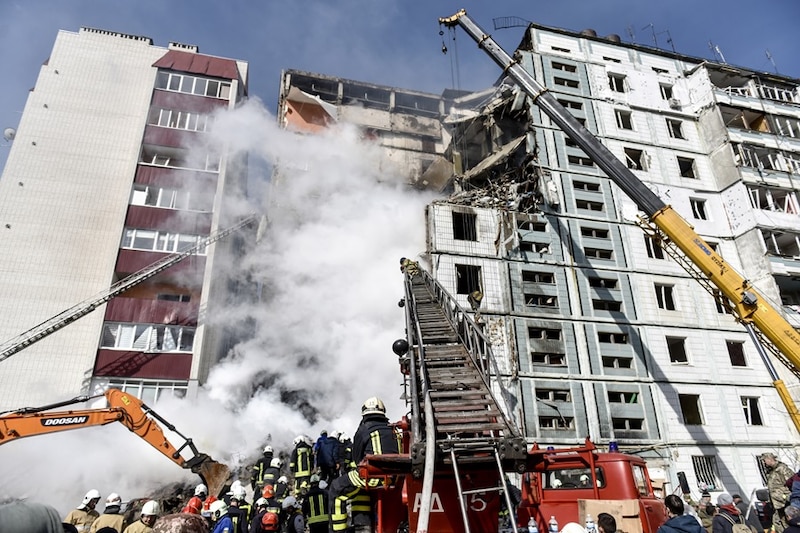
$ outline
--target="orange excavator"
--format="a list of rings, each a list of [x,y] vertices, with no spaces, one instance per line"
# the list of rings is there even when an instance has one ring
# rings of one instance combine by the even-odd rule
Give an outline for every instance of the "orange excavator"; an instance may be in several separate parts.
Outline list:
[[[219,495],[228,483],[231,473],[227,466],[198,451],[191,439],[184,436],[171,424],[136,397],[112,387],[102,395],[90,396],[80,396],[66,401],[35,408],[26,408],[0,414],[0,445],[8,443],[21,438],[118,422],[122,424],[180,467],[199,475],[208,488],[211,495]],[[108,405],[104,408],[56,411],[54,409],[88,401],[105,395]],[[183,439],[183,443],[177,448],[167,438],[159,423]],[[184,458],[182,454],[187,447],[192,457]]]

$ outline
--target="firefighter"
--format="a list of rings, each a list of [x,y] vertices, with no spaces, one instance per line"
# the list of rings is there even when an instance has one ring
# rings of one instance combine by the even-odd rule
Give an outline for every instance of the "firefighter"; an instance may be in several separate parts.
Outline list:
[[[280,458],[273,458],[270,462],[269,467],[264,470],[262,477],[263,485],[261,485],[262,489],[258,492],[263,492],[263,487],[267,485],[272,485],[274,486],[281,475],[281,470],[283,463]]]
[[[104,527],[111,527],[119,533],[123,531],[126,525],[123,514],[121,512],[122,499],[118,493],[111,493],[107,498],[105,504],[104,513],[99,516],[92,524],[89,529],[89,533],[97,533],[98,530]]]
[[[362,419],[353,439],[351,469],[345,474],[334,480],[331,486],[329,495],[330,505],[330,519],[329,532],[341,532],[347,530],[347,502],[368,486],[375,487],[378,480],[367,481],[360,477],[359,473],[355,466],[363,460],[366,455],[379,454],[398,454],[398,444],[397,437],[385,414],[386,409],[382,399],[375,397],[370,397],[364,403],[361,409]],[[371,527],[371,514],[358,513],[353,519],[356,531],[363,530],[369,531]],[[364,524],[364,520],[370,523]]]
[[[210,515],[211,519],[214,524],[214,528],[212,533],[236,533],[237,531],[234,526],[231,516],[229,516],[228,508],[224,501],[220,500],[217,500],[210,505]]]
[[[99,517],[99,512],[95,508],[101,497],[100,493],[95,489],[91,489],[85,495],[80,505],[69,513],[64,520],[65,523],[74,525],[79,533],[88,532],[93,522]]]
[[[419,266],[418,262],[413,261],[404,257],[400,257],[400,268],[401,272],[408,273],[412,278],[419,273]]]
[[[124,531],[124,533],[151,533],[159,512],[159,505],[157,501],[153,500],[149,500],[144,504],[140,513],[140,519],[128,526]]]
[[[308,482],[314,467],[314,463],[311,444],[309,439],[302,435],[296,437],[293,442],[294,446],[290,458],[290,469],[294,478],[294,494],[299,495],[308,489]]]
[[[274,455],[273,446],[268,445],[263,448],[262,457],[258,459],[252,468],[251,479],[251,487],[255,494],[260,493],[267,481],[264,480],[264,475],[271,465]]]
[[[324,481],[321,480],[319,475],[315,474],[310,477],[310,488],[302,504],[302,510],[309,528],[309,533],[325,533],[328,529],[329,516],[328,511],[329,505],[328,494],[326,489],[327,485],[321,485]]]
[[[250,533],[269,532],[275,532],[279,531],[280,522],[278,514],[269,512],[263,514],[260,520],[259,525],[259,529],[255,530],[251,529]]]
[[[207,497],[208,490],[206,484],[198,484],[195,488],[193,495],[181,511],[182,513],[201,514],[203,504]]]
[[[345,432],[341,431],[338,436],[339,444],[337,462],[339,466],[339,470],[338,475],[344,475],[350,470],[352,461],[352,441]]]
[[[287,496],[282,503],[282,511],[283,517],[281,520],[284,526],[283,530],[287,533],[305,533],[305,521],[301,509],[301,505],[294,496]]]
[[[240,485],[233,488],[230,495],[230,503],[228,509],[228,513],[233,523],[235,532],[240,533],[247,533],[251,518],[250,514],[251,508],[250,504],[246,500],[246,493],[244,487]]]

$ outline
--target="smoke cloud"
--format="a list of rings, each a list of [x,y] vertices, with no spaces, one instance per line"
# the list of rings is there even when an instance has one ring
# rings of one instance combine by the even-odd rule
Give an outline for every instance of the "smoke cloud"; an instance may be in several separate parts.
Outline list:
[[[230,200],[229,208],[244,214],[262,212],[268,222],[263,236],[244,260],[225,269],[249,277],[248,291],[225,308],[208,309],[205,320],[225,328],[253,333],[214,367],[198,398],[162,400],[152,407],[194,442],[199,450],[235,468],[255,458],[267,441],[278,450],[290,450],[294,436],[306,434],[315,439],[321,429],[353,434],[360,418],[360,405],[369,396],[379,396],[386,402],[389,419],[398,420],[405,414],[399,368],[390,345],[404,334],[403,312],[397,305],[403,293],[399,257],[415,257],[425,249],[424,208],[434,197],[410,189],[402,172],[388,161],[377,146],[361,139],[357,128],[343,123],[320,135],[298,135],[281,129],[259,100],[254,100],[217,118],[212,142],[250,156],[249,196]],[[0,498],[24,498],[55,506],[63,515],[79,504],[87,489],[97,488],[105,498],[113,490],[126,500],[142,496],[170,482],[195,482],[198,478],[178,467],[118,423],[105,426],[17,440],[0,448],[3,476],[0,486]]]

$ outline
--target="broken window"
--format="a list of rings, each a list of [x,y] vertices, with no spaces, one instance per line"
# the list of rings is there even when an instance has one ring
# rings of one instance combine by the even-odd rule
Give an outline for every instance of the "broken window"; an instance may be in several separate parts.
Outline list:
[[[670,360],[671,363],[688,363],[688,359],[685,347],[685,338],[670,337],[666,337],[666,341]]]
[[[539,416],[539,429],[556,430],[569,430],[574,429],[574,417],[550,416]]]
[[[582,209],[592,211],[604,211],[604,204],[601,202],[593,202],[585,200],[580,199],[576,199],[576,209]]]
[[[600,192],[600,183],[595,183],[587,182],[574,179],[572,182],[573,186],[573,189],[586,191],[593,192]]]
[[[726,346],[730,361],[732,366],[745,367],[747,366],[744,351],[744,343],[739,341],[734,341],[726,340]]]
[[[670,119],[666,119],[667,126],[669,134],[671,138],[680,139],[685,139],[682,129],[682,123],[680,120]]]
[[[571,73],[575,73],[577,69],[576,65],[567,64],[559,62],[553,61],[551,64],[553,69]]]
[[[624,333],[598,332],[598,342],[602,343],[617,344],[628,344],[629,340],[628,334]]]
[[[545,307],[554,308],[558,307],[557,298],[556,296],[536,294],[524,294],[525,305],[531,307]]]
[[[441,99],[427,96],[396,91],[395,94],[395,109],[399,111],[411,114],[416,114],[428,116],[438,116],[440,112]]]
[[[684,424],[687,425],[703,425],[703,420],[700,402],[700,396],[695,394],[679,394],[678,396]]]
[[[566,402],[571,402],[571,393],[569,389],[555,389],[539,388],[537,387],[535,392],[537,400]]]
[[[617,92],[626,92],[626,76],[618,74],[609,74],[608,77],[609,85],[612,91]]]
[[[770,86],[759,84],[757,86],[757,90],[760,97],[765,99],[783,102],[794,103],[798,103],[798,100],[795,95],[796,91],[796,88],[788,85],[784,86]]]
[[[747,425],[754,425],[761,426],[763,423],[759,408],[759,397],[741,397],[741,401],[743,412]]]
[[[517,228],[522,231],[547,232],[547,223],[542,221],[535,220],[531,220],[517,219]]]
[[[639,431],[643,429],[643,419],[639,418],[612,418],[612,426],[614,430],[623,431],[627,430],[632,431]]]
[[[692,212],[694,218],[700,220],[709,220],[706,212],[706,200],[693,198],[690,201]]]
[[[776,131],[781,135],[796,138],[800,138],[800,119],[792,117],[780,116],[775,116],[773,119]]]
[[[593,310],[600,311],[616,312],[620,312],[621,310],[622,303],[618,301],[614,300],[598,299],[592,299],[592,306]]]
[[[456,274],[456,294],[463,294],[467,295],[481,288],[481,267],[472,265],[455,264]]]
[[[660,74],[668,74],[669,72],[670,71],[666,69],[653,66],[651,68],[655,73]]]
[[[581,102],[559,98],[558,101],[562,106],[568,109],[582,110],[583,106]]]
[[[800,256],[800,235],[790,232],[771,231],[760,229],[761,235],[766,247],[767,253],[771,255],[794,257]]]
[[[529,327],[528,330],[528,335],[531,340],[561,340],[561,329],[551,328]]]
[[[657,304],[660,309],[671,310],[676,310],[673,294],[673,285],[654,284],[657,301]]]
[[[528,282],[540,284],[555,284],[554,274],[550,272],[542,272],[538,271],[522,270],[522,278],[523,282]]]
[[[660,244],[660,240],[654,236],[650,235],[644,235],[646,250],[647,254],[649,258],[664,259],[665,257],[663,249]]]
[[[661,83],[659,86],[661,98],[666,101],[667,101],[673,98],[673,89],[672,85]]]
[[[633,130],[632,119],[632,112],[628,111],[616,109],[615,112],[616,122],[618,129]]]
[[[593,161],[587,156],[568,155],[568,161],[570,164],[583,166],[590,167],[594,166]]]
[[[537,253],[542,254],[550,254],[550,243],[533,242],[527,241],[523,241],[519,243],[519,247],[520,251],[525,252]]]
[[[726,127],[765,132],[771,131],[765,113],[746,109],[738,108],[721,104],[719,107],[721,115]]]
[[[570,88],[579,88],[579,82],[576,80],[569,79],[558,77],[554,77],[554,84],[557,85]]]
[[[696,178],[695,165],[694,159],[677,156],[677,161],[678,163],[680,176],[686,178]]]
[[[454,239],[459,240],[474,241],[478,241],[477,234],[477,214],[457,212],[455,210],[452,214],[452,222]]]
[[[796,214],[800,212],[798,205],[798,200],[794,190],[758,185],[746,184],[750,196],[751,206],[757,209]]]
[[[609,239],[609,230],[605,229],[591,227],[581,226],[580,230],[583,237],[587,237],[601,239]]]
[[[609,403],[618,403],[635,404],[639,403],[639,392],[608,391],[607,394]]]
[[[602,365],[604,368],[625,369],[631,369],[633,360],[631,357],[615,356],[602,356]]]
[[[564,354],[540,352],[531,352],[532,364],[536,365],[555,366],[566,366],[565,363],[566,360]]]
[[[646,155],[643,150],[628,147],[624,147],[625,158],[628,168],[638,170],[647,170]]]
[[[616,289],[618,284],[618,279],[614,278],[588,277],[588,282],[590,287],[597,288]]]
[[[391,91],[384,88],[361,85],[350,83],[343,83],[343,96],[345,105],[359,104],[364,107],[371,108],[375,108],[388,110],[390,105],[391,97]]]

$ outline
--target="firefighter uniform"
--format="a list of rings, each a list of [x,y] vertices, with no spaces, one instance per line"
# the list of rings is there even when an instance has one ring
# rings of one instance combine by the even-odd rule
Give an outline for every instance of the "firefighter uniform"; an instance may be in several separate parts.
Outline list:
[[[314,475],[311,478],[311,486],[302,503],[302,510],[305,517],[310,533],[324,533],[328,531],[329,516],[328,511],[329,503],[327,490],[320,488],[318,476]]]
[[[362,420],[353,439],[352,454],[353,464],[359,464],[367,455],[398,454],[398,443],[396,434],[385,415],[385,406],[379,398],[369,398],[362,407]],[[337,533],[347,530],[347,502],[366,489],[379,486],[380,481],[376,479],[366,480],[360,477],[358,470],[354,468],[334,480],[330,489],[330,522],[329,531]],[[365,526],[359,522],[366,518],[371,519],[371,508],[369,494],[364,492],[366,498],[361,498],[351,503],[351,509],[359,521],[353,525]]]
[[[295,447],[291,454],[290,465],[290,469],[294,478],[294,494],[298,495],[308,489],[309,485],[309,481],[314,465],[312,447],[301,437],[295,438]]]

